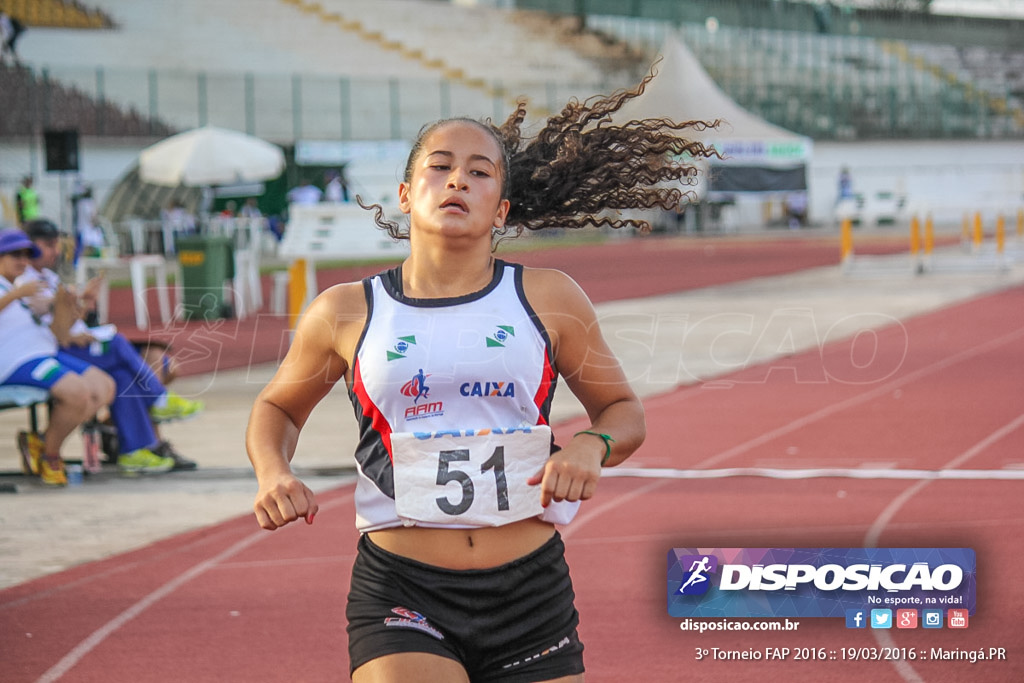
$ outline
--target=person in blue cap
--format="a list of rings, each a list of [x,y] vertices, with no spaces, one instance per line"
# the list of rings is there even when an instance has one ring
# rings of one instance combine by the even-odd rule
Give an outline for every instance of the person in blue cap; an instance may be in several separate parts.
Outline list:
[[[190,400],[168,391],[156,374],[131,342],[111,326],[89,327],[79,318],[72,324],[67,342],[61,345],[61,352],[102,369],[114,379],[117,389],[110,411],[117,433],[118,449],[117,464],[124,471],[130,473],[158,473],[178,469],[196,469],[196,463],[181,456],[168,443],[158,437],[153,423],[185,419],[199,414],[204,408],[202,402]],[[25,224],[25,231],[40,252],[15,284],[42,280],[46,285],[32,303],[37,315],[49,317],[52,300],[60,285],[60,278],[52,269],[58,261],[60,230],[52,221],[41,219]],[[89,285],[80,294],[82,299],[88,299]]]
[[[0,230],[0,331],[0,385],[21,385],[41,388],[49,392],[52,402],[47,428],[39,449],[34,449],[24,464],[27,472],[38,475],[45,485],[62,486],[68,484],[60,452],[64,441],[78,426],[95,415],[100,408],[113,402],[115,387],[113,379],[100,369],[60,353],[60,342],[67,339],[76,308],[76,296],[62,286],[56,292],[53,317],[47,321],[33,311],[29,301],[43,289],[43,282],[13,284],[26,270],[32,257],[39,257],[40,251],[26,234],[19,229]]]

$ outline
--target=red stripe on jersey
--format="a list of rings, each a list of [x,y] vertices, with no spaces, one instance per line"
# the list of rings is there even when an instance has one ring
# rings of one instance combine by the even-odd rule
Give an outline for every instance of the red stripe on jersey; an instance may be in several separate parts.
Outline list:
[[[369,396],[361,377],[360,364],[357,358],[353,371],[353,393],[357,398],[364,416],[370,419],[372,428],[380,437],[389,457],[393,464],[391,436],[392,428],[382,413]]]
[[[538,385],[538,389],[534,397],[534,402],[538,409],[538,424],[543,425],[548,425],[548,417],[544,408],[546,403],[550,409],[551,396],[556,378],[556,373],[550,361],[550,355],[545,349],[544,358],[544,365],[541,378]]]

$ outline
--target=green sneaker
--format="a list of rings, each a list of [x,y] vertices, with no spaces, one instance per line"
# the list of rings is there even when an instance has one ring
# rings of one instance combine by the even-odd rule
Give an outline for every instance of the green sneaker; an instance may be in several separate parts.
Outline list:
[[[118,465],[121,470],[127,473],[161,473],[170,471],[174,466],[174,460],[170,457],[163,457],[148,449],[138,449],[130,453],[122,454],[118,457]]]
[[[204,404],[199,401],[194,401],[184,398],[179,395],[172,393],[168,393],[166,404],[160,408],[155,405],[150,408],[150,415],[154,422],[160,423],[165,422],[188,419],[197,415],[204,409]]]

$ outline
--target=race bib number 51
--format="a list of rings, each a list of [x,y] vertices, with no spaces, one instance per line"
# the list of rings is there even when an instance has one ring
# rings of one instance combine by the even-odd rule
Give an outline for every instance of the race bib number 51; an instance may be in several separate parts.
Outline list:
[[[392,434],[396,509],[399,517],[417,522],[477,526],[498,526],[542,514],[539,486],[530,486],[525,482],[540,470],[550,456],[551,430],[546,426],[532,426],[523,428],[415,433],[405,432]]]

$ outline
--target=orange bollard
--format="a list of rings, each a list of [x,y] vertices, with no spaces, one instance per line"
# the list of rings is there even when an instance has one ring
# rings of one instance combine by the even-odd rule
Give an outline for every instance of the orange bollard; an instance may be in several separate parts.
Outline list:
[[[911,218],[910,227],[910,254],[916,256],[920,252],[921,246],[920,223],[919,219],[916,215]]]
[[[853,251],[852,228],[852,221],[849,217],[841,220],[841,260],[844,264],[852,255]]]
[[[301,258],[293,261],[289,268],[288,307],[289,325],[289,329],[294,329],[306,298],[306,260]]]
[[[931,214],[928,214],[926,218],[924,232],[924,251],[925,255],[929,255],[932,253],[934,246],[934,229],[933,220]]]
[[[996,227],[996,249],[998,254],[1001,255],[1005,252],[1005,220],[1002,214],[997,216]]]
[[[1016,232],[1018,238],[1024,238],[1024,208],[1020,208],[1017,213],[1017,217]]]
[[[981,216],[980,212],[976,212],[974,217],[973,246],[976,250],[981,247],[983,240],[983,233]]]

